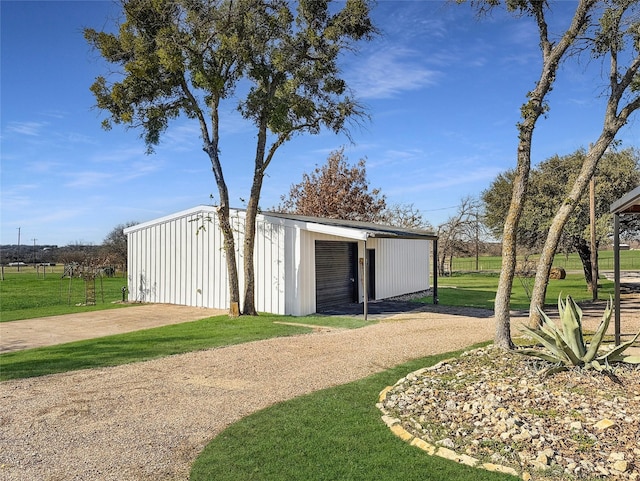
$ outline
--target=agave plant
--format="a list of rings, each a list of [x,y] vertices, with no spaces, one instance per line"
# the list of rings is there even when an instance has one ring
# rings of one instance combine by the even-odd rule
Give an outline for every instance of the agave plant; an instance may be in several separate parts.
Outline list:
[[[623,357],[622,353],[640,337],[640,332],[632,339],[609,350],[601,350],[602,341],[609,325],[612,314],[612,299],[609,299],[600,324],[590,343],[585,344],[582,327],[582,310],[569,295],[565,302],[560,295],[558,302],[558,306],[561,323],[561,329],[539,308],[543,321],[542,326],[538,329],[532,329],[522,325],[522,331],[542,344],[545,350],[531,349],[523,349],[516,351],[522,354],[536,357],[556,364],[543,371],[544,376],[550,374],[575,367],[593,368],[599,371],[609,370],[611,362],[623,362],[640,364],[640,356],[629,356]]]

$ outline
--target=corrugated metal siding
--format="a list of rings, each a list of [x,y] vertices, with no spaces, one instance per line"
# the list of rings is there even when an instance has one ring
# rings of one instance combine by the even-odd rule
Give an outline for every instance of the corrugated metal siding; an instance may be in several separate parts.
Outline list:
[[[373,242],[369,241],[367,247],[375,248],[376,264],[376,298],[381,299],[424,290],[429,288],[429,269],[430,241],[422,240],[394,239],[388,239],[380,238]]]
[[[316,290],[316,311],[321,312],[333,309],[339,305],[356,302],[357,298],[358,278],[357,270],[358,260],[357,255],[358,247],[357,242],[345,241],[324,241],[316,240],[315,245],[315,268]]]
[[[228,278],[222,233],[215,212],[201,211],[174,218],[170,218],[129,233],[129,301],[165,303],[227,309],[229,305]],[[259,311],[285,314],[284,253],[284,227],[270,224],[259,219],[257,230],[255,255],[256,295],[256,306]],[[244,216],[232,216],[241,296],[243,292],[244,275],[242,261],[242,252],[244,240]]]
[[[202,207],[160,219],[129,231],[129,300],[135,301],[179,304],[227,309],[229,307],[227,266],[223,246],[223,238],[214,208]],[[296,315],[306,315],[316,311],[315,240],[344,241],[348,238],[305,230],[305,226],[293,225],[283,220],[258,216],[255,256],[256,306],[259,311]],[[367,242],[367,248],[376,250],[376,298],[383,298],[428,288],[430,241],[370,238]],[[243,295],[243,274],[242,254],[244,239],[244,212],[232,216],[241,293]],[[362,266],[358,263],[358,300],[363,301]],[[364,258],[364,241],[358,243],[358,259]]]
[[[297,259],[299,258],[299,230],[289,226],[283,226],[282,231],[283,251],[283,257],[284,261],[282,264],[284,280],[284,293],[285,313],[296,316],[300,315],[300,311],[299,307],[300,301],[298,294],[298,272],[299,272]]]
[[[285,228],[281,225],[275,225],[259,219],[256,228],[256,243],[254,253],[256,304],[258,311],[282,314],[286,314],[285,289]]]

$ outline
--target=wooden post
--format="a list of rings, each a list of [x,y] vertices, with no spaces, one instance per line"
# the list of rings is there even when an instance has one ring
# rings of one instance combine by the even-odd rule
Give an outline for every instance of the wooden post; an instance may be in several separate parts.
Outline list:
[[[591,262],[592,284],[592,298],[595,302],[598,298],[598,256],[596,239],[595,212],[595,174],[591,177],[590,186],[590,223],[591,245]]]

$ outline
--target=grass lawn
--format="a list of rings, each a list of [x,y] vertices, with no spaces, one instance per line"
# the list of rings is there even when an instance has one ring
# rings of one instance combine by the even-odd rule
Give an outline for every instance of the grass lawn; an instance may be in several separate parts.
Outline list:
[[[573,271],[582,271],[582,264],[577,253],[572,253],[568,255],[564,254],[556,254],[553,265]],[[629,251],[620,251],[621,270],[640,270],[640,250]],[[478,262],[478,270],[483,271],[499,271],[501,268],[501,256],[480,256]],[[476,271],[476,261],[475,257],[468,257],[462,258],[454,257],[453,262],[453,271]],[[613,250],[604,250],[598,252],[598,264],[600,270],[613,270]],[[540,257],[537,255],[531,255],[529,259],[535,261]],[[521,255],[518,259],[522,259]]]
[[[424,480],[506,480],[515,478],[472,468],[429,455],[395,437],[381,420],[381,415],[375,406],[379,392],[410,372],[458,354],[449,353],[413,361],[353,383],[325,390],[276,405],[241,420],[213,439],[193,465],[191,480],[250,480],[271,481],[296,479],[349,481],[379,479],[391,481]],[[81,369],[117,365],[279,336],[287,336],[310,332],[308,327],[279,324],[285,322],[352,328],[363,327],[364,321],[321,316],[294,317],[262,315],[235,319],[223,316],[129,333],[0,355],[0,380],[23,378]],[[20,273],[17,278],[8,275],[0,284],[2,321],[80,311],[73,301],[69,302],[68,279],[37,279],[34,273]],[[439,280],[440,304],[492,308],[498,281],[497,273],[455,275]],[[547,301],[554,305],[560,291],[577,299],[591,299],[581,275],[570,275],[563,281],[551,281]],[[104,279],[105,304],[99,304],[92,309],[113,307],[112,301],[120,299],[124,279]],[[528,300],[520,280],[515,278],[512,308],[528,309]],[[601,299],[612,293],[612,283],[602,279]],[[85,294],[77,281],[80,298]]]
[[[32,318],[125,307],[129,305],[113,303],[122,299],[122,287],[127,285],[127,279],[122,277],[96,279],[96,306],[76,306],[85,302],[85,282],[81,279],[61,278],[62,273],[58,271],[48,272],[43,276],[41,271],[39,276],[33,267],[22,267],[21,272],[5,270],[5,280],[0,281],[0,322],[4,322]]]
[[[271,315],[263,315],[256,317],[243,317],[236,319],[223,315],[200,320],[76,342],[12,352],[0,355],[0,381],[37,376],[82,369],[125,364],[182,353],[230,345],[281,336],[287,336],[310,332],[311,328],[280,324],[273,321],[290,322],[299,322],[307,324],[328,325],[335,327],[356,328],[364,325],[364,321],[347,318],[332,318],[311,316],[299,318]]]
[[[429,455],[395,437],[381,420],[381,413],[375,406],[380,391],[412,371],[454,356],[459,353],[449,353],[416,360],[361,380],[294,399],[263,410],[239,421],[214,438],[201,454],[193,466],[190,479],[194,481],[247,481],[251,480],[270,481],[306,480],[321,481],[370,481],[376,479],[388,481],[426,481],[433,480],[464,481],[513,480],[518,478],[472,468]]]
[[[439,303],[443,305],[477,307],[493,309],[500,274],[489,272],[479,273],[455,273],[449,277],[442,277],[438,279],[438,291]],[[582,274],[568,274],[564,280],[550,280],[547,291],[545,304],[557,306],[557,300],[560,293],[564,297],[570,294],[577,302],[592,300],[592,295],[586,288],[586,283]],[[523,279],[516,277],[514,281],[511,299],[511,309],[524,310],[528,309],[530,303],[523,282],[532,290],[533,284],[533,279]],[[608,299],[614,292],[614,282],[600,278],[598,294],[600,299]],[[418,299],[419,302],[432,302],[432,297]]]

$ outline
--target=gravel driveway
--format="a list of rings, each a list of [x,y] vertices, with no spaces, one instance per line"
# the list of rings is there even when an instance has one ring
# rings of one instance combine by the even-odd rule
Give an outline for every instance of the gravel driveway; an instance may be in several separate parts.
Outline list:
[[[494,330],[492,318],[476,319],[452,315],[421,313],[419,318],[407,319],[402,316],[357,330],[324,332],[287,338],[281,338],[198,352],[116,367],[82,371],[1,383],[0,390],[3,408],[0,415],[0,480],[10,480],[187,480],[192,463],[207,441],[233,422],[264,407],[310,392],[355,380],[414,358],[465,347],[491,338]]]
[[[492,338],[494,330],[493,318],[456,315],[440,312],[419,312],[399,315],[361,329],[325,332],[261,341],[110,368],[94,369],[1,383],[0,440],[0,480],[102,480],[187,480],[191,464],[208,441],[227,426],[245,416],[270,405],[307,393],[352,381],[412,359],[462,348]]]

